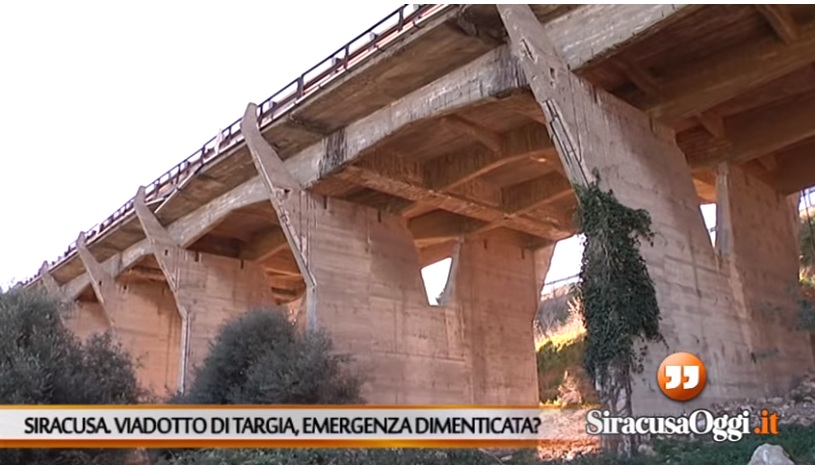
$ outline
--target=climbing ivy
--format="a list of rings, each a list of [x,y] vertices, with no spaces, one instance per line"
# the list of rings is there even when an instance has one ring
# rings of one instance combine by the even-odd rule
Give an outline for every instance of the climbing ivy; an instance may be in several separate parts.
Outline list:
[[[645,345],[637,344],[638,340],[664,341],[659,331],[659,312],[654,285],[639,250],[641,238],[652,244],[651,218],[647,211],[628,208],[617,200],[612,191],[603,191],[599,186],[599,173],[594,172],[595,181],[586,186],[576,186],[576,192],[580,206],[577,219],[580,228],[585,237],[580,278],[575,290],[582,303],[582,313],[586,328],[585,367],[597,384],[605,403],[616,403],[622,390],[627,393],[625,410],[630,410],[631,375],[642,371],[642,361]]]

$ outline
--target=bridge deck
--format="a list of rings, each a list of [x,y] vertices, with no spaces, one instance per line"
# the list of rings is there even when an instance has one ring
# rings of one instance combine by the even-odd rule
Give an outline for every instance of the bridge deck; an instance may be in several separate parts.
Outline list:
[[[361,48],[341,48],[327,64],[292,82],[291,96],[285,92],[261,106],[264,136],[274,144],[296,178],[316,192],[397,213],[407,218],[427,262],[443,257],[449,240],[461,234],[507,234],[533,248],[571,235],[575,200],[546,132],[544,118],[503,42],[505,34],[492,5],[463,6],[425,6],[416,11],[401,10],[377,30],[383,33],[373,41],[364,33]],[[791,193],[815,182],[810,153],[815,144],[815,6],[801,6],[538,5],[535,11],[574,71],[673,128],[695,174],[700,198],[711,202],[717,162],[735,160],[783,193]],[[217,140],[208,142],[197,157],[152,187],[152,203],[162,224],[169,225],[240,186],[251,192],[256,173],[235,123]],[[276,289],[295,295],[303,284],[268,201],[260,199],[228,214],[211,229],[189,240],[191,249],[263,262]],[[89,233],[89,248],[101,262],[132,247],[145,237],[127,204],[116,218]],[[85,271],[72,250],[50,268],[58,283],[75,282]],[[162,279],[150,259],[139,258],[129,274],[137,279]]]

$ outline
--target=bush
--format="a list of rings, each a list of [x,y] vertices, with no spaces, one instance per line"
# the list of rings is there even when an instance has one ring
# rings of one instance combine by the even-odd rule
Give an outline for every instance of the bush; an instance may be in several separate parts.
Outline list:
[[[73,404],[130,404],[139,402],[142,394],[136,379],[133,359],[107,334],[96,336],[81,344],[60,322],[59,315],[62,303],[38,291],[13,290],[0,294],[0,404],[23,404],[46,405]],[[119,463],[131,452],[124,450],[67,450],[45,449],[17,450],[0,450],[0,463],[7,465],[71,464],[83,465]]]
[[[281,311],[256,310],[243,315],[225,325],[215,339],[208,356],[198,369],[188,392],[173,401],[177,403],[206,404],[301,404],[305,405],[361,403],[360,391],[361,381],[347,372],[348,357],[331,353],[332,347],[330,339],[322,332],[300,334]]]
[[[193,382],[186,393],[175,397],[171,402],[178,404],[268,404],[286,405],[351,404],[363,402],[360,393],[362,381],[348,372],[349,357],[332,353],[332,342],[324,332],[300,333],[282,311],[256,310],[247,313],[227,323],[221,330],[210,348],[210,353],[196,372]],[[255,463],[251,457],[265,457],[266,452],[253,450],[223,451],[157,451],[150,452],[154,460],[166,461],[173,455],[176,464],[197,463],[218,463],[224,453],[234,458],[222,463]]]

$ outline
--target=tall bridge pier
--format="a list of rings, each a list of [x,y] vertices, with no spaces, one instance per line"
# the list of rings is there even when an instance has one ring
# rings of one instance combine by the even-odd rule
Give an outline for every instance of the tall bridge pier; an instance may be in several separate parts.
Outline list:
[[[371,404],[534,404],[538,399],[532,322],[556,242],[576,233],[572,219],[577,203],[572,186],[591,181],[594,170],[625,206],[648,210],[657,237],[641,249],[656,288],[667,346],[654,344],[632,394],[634,413],[674,413],[733,398],[783,393],[801,371],[815,367],[809,333],[799,328],[797,192],[815,182],[811,153],[815,145],[815,34],[815,11],[797,7],[642,5],[423,5],[410,12],[404,8],[361,49],[340,51],[316,77],[300,76],[291,89],[247,110],[243,117],[160,180],[140,190],[118,213],[79,238],[66,254],[25,285],[42,285],[77,303],[65,322],[82,337],[109,327],[142,362],[141,380],[155,391],[187,386],[218,327],[229,318],[256,307],[287,307],[307,329],[323,328],[332,335],[337,350],[354,356],[367,381],[364,394]],[[686,404],[671,403],[658,390],[655,373],[663,356],[676,351],[694,351],[707,365],[709,382],[702,396]],[[428,304],[420,269],[449,256],[453,266],[439,306]],[[716,202],[718,236],[712,245],[698,206]]]

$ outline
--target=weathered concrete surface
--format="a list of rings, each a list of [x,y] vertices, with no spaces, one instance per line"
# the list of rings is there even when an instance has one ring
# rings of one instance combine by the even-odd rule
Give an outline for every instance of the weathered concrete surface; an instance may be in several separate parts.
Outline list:
[[[262,269],[255,263],[190,251],[180,247],[147,207],[144,201],[144,189],[140,188],[136,196],[135,210],[149,242],[151,251],[165,277],[173,296],[181,323],[180,336],[180,350],[178,388],[183,391],[195,369],[207,356],[212,338],[226,321],[252,309],[274,307],[274,300],[266,277]]]
[[[509,33],[512,44],[537,100],[546,116],[555,145],[572,182],[584,185],[593,179],[592,170],[599,170],[604,188],[611,188],[622,203],[632,208],[643,208],[650,213],[657,236],[653,247],[643,246],[642,253],[655,284],[662,316],[661,329],[669,347],[652,344],[643,376],[635,380],[633,409],[635,414],[660,412],[669,413],[697,407],[738,395],[746,396],[782,391],[802,367],[813,365],[812,357],[803,354],[797,342],[788,343],[789,353],[800,366],[797,370],[778,368],[771,377],[759,375],[760,368],[751,361],[753,343],[747,337],[759,332],[760,322],[751,317],[758,311],[755,293],[748,294],[740,301],[735,299],[728,273],[720,269],[701,216],[691,174],[683,153],[676,145],[672,132],[633,107],[584,81],[570,72],[549,41],[543,29],[527,6],[498,6]],[[681,349],[695,352],[706,362],[711,381],[700,397],[684,404],[666,403],[660,394],[653,374],[664,356]],[[783,338],[806,341],[805,335],[795,333],[786,322],[775,321],[767,334],[773,334],[775,344],[784,347]],[[756,216],[779,205],[778,195],[766,189],[754,191],[747,203],[765,203],[770,208],[757,208]],[[797,256],[787,249],[787,263],[769,266],[783,290],[785,269],[789,280],[795,277],[789,263]],[[744,232],[743,249],[760,247],[760,232]],[[742,280],[756,280],[761,262],[742,266]],[[787,204],[782,202],[782,229],[789,226]],[[747,227],[755,226],[741,209],[737,219]],[[768,325],[772,319],[761,319]]]
[[[92,286],[98,303],[78,303],[73,314],[66,317],[68,326],[78,335],[85,338],[100,330],[111,330],[122,345],[139,363],[138,378],[143,386],[158,395],[175,392],[179,362],[181,325],[172,295],[167,286],[159,283],[140,283],[120,284],[90,253],[84,246],[84,237],[79,237],[78,250],[92,280]]]
[[[464,343],[453,311],[430,308],[421,279],[419,260],[409,232],[402,218],[339,200],[323,198],[302,190],[257,128],[256,107],[250,104],[245,113],[242,128],[256,165],[268,188],[270,198],[307,284],[306,305],[306,323],[309,328],[322,328],[329,331],[339,351],[354,355],[361,370],[368,381],[364,395],[369,402],[387,404],[410,403],[459,403],[471,396],[471,387],[465,383],[467,370]]]
[[[63,317],[64,324],[81,340],[86,340],[91,336],[103,333],[111,329],[108,322],[103,309],[98,303],[88,302],[76,302]]]
[[[808,338],[799,330],[799,311],[802,297],[798,280],[799,268],[799,245],[797,229],[800,225],[797,204],[745,172],[741,167],[720,167],[718,193],[720,213],[717,223],[717,250],[725,263],[729,265],[731,284],[735,299],[741,309],[746,340],[756,377],[762,383],[765,395],[776,395],[788,388],[792,376],[813,363],[812,347]]]
[[[551,246],[538,253],[526,251],[514,244],[498,240],[465,240],[454,255],[451,270],[452,289],[446,295],[443,303],[461,314],[464,337],[469,348],[468,354],[473,390],[472,403],[494,405],[534,405],[538,402],[537,367],[533,321],[539,301],[542,282],[538,275],[545,275],[549,267],[549,260],[540,256],[551,258]]]
[[[256,107],[249,104],[242,123],[243,132],[303,275],[307,277],[306,311],[307,327],[327,329],[339,350],[353,355],[369,380],[364,393],[369,403],[458,404],[466,403],[527,405],[536,403],[536,370],[532,324],[540,289],[541,266],[547,267],[551,253],[530,253],[517,245],[484,241],[467,241],[457,246],[448,286],[441,307],[430,307],[422,281],[420,261],[410,233],[403,218],[340,200],[324,198],[303,190],[286,169],[271,146],[263,139],[257,126]],[[493,317],[498,310],[502,316],[497,320]]]

